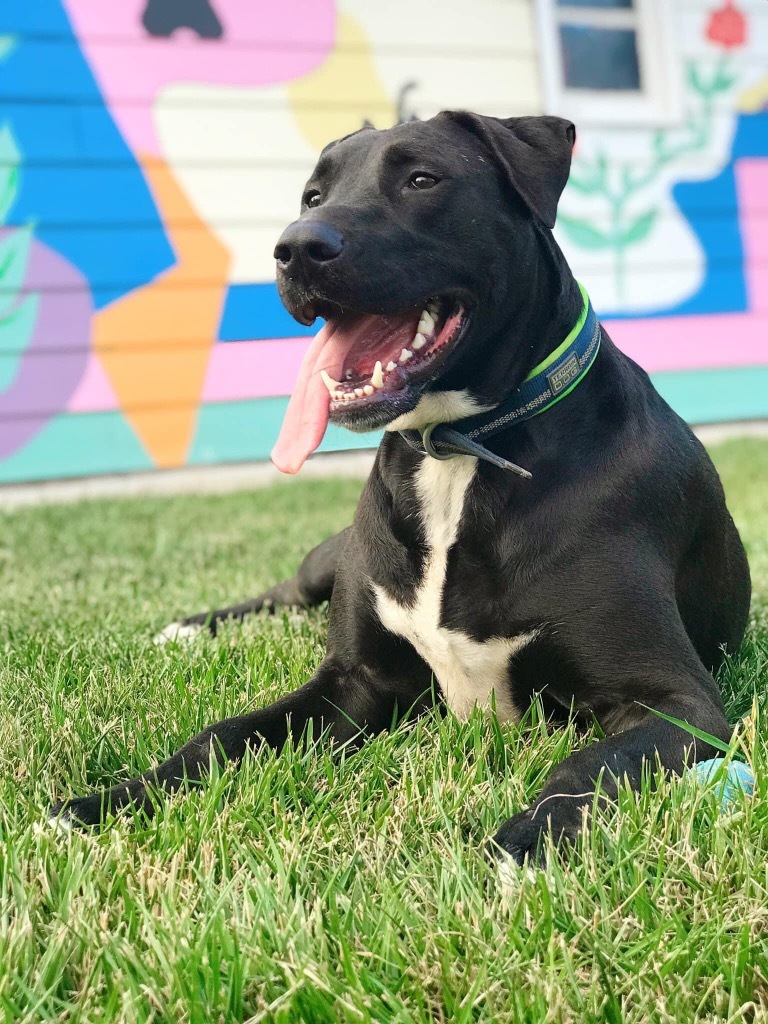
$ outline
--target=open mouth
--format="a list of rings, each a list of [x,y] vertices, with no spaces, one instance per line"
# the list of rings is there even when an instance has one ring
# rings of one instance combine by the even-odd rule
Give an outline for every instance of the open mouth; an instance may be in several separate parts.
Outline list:
[[[319,372],[331,399],[331,416],[367,406],[383,399],[389,394],[403,390],[408,383],[428,376],[459,335],[465,319],[465,312],[461,303],[449,297],[436,297],[428,300],[423,307],[398,315],[371,315],[346,312],[328,320],[339,340],[344,339],[346,350],[337,379],[328,367],[322,367]]]
[[[313,303],[312,313],[327,319],[304,356],[278,439],[272,453],[273,463],[284,472],[297,473],[306,459],[321,444],[330,418],[352,430],[370,430],[382,427],[413,407],[419,387],[431,378],[465,332],[470,316],[464,305],[452,296],[437,296],[401,314],[362,314],[321,302]]]

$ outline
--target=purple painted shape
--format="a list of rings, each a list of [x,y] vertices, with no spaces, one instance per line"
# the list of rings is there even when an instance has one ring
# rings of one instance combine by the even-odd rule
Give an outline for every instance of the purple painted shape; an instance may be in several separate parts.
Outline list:
[[[20,358],[19,365],[9,386],[0,393],[0,458],[6,457],[32,439],[51,418],[65,409],[85,370],[91,344],[91,322],[93,304],[89,287],[83,275],[58,253],[34,239],[30,249],[25,283],[19,297],[39,291],[38,314],[31,340]],[[58,290],[40,291],[44,284]],[[0,230],[0,239],[8,232]]]

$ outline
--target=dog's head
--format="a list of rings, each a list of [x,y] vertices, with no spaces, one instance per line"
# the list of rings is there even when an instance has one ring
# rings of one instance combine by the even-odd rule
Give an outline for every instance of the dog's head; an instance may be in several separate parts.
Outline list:
[[[303,194],[301,216],[285,230],[275,249],[279,292],[288,311],[305,326],[322,316],[327,322],[307,352],[273,459],[280,468],[294,473],[321,441],[329,418],[353,430],[370,430],[391,424],[414,409],[426,395],[447,391],[450,379],[477,379],[479,359],[489,380],[503,374],[505,356],[498,348],[481,352],[483,340],[493,336],[532,288],[536,262],[532,257],[544,230],[554,225],[558,199],[567,179],[575,133],[571,122],[548,116],[499,119],[462,112],[444,112],[428,121],[402,124],[381,132],[367,126],[325,148]]]

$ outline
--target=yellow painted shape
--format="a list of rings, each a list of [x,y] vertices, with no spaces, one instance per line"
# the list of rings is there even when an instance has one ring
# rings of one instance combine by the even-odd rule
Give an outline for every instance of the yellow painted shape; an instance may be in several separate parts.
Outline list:
[[[203,223],[164,161],[144,155],[140,160],[178,260],[176,265],[149,284],[101,310],[93,318],[93,344],[118,399],[119,406],[156,466],[165,468],[179,466],[185,463],[192,439],[212,346],[215,342],[227,287],[231,258],[228,251]],[[187,230],[175,231],[174,224],[186,224]],[[206,288],[198,287],[201,280],[206,282]]]
[[[288,97],[295,120],[303,136],[312,148],[319,151],[329,142],[359,129],[366,118],[370,120],[379,128],[389,127],[396,122],[396,102],[388,95],[376,69],[374,57],[366,35],[357,22],[347,14],[339,12],[337,22],[337,39],[333,50],[325,62],[317,69],[287,85]]]
[[[758,113],[767,108],[768,108],[768,75],[755,84],[741,93],[738,100],[737,107],[740,111],[747,113]]]

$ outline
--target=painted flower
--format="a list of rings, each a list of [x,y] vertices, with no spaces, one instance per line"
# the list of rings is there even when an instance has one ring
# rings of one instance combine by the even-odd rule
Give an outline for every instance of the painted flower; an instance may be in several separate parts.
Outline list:
[[[722,7],[711,12],[706,31],[706,36],[710,41],[723,47],[727,50],[745,45],[746,39],[746,19],[741,11],[737,8],[732,0],[725,0]]]

